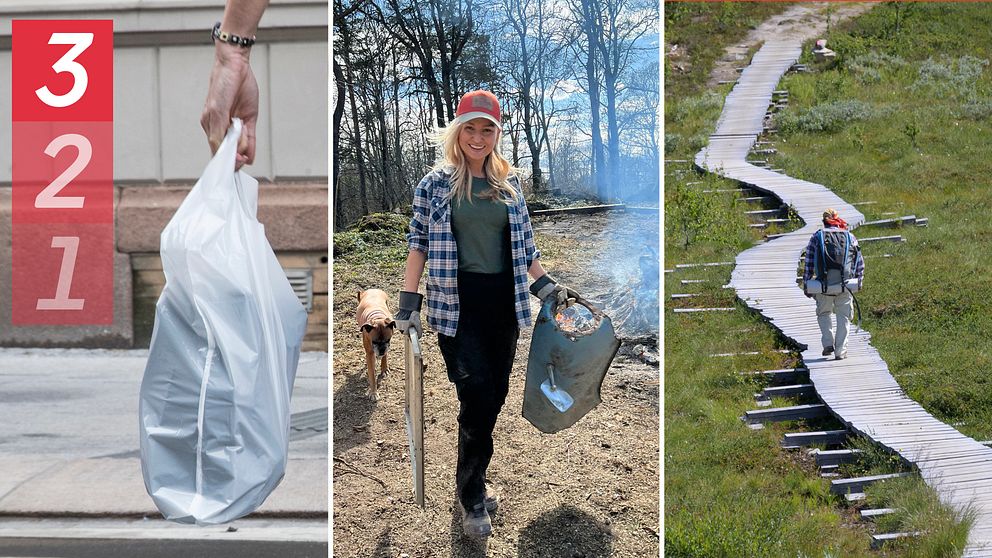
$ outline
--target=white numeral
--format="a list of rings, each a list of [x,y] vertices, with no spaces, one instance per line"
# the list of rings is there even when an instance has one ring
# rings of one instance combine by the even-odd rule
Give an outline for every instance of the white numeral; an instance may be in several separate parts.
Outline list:
[[[80,100],[88,87],[88,76],[84,67],[74,60],[92,44],[94,35],[90,33],[53,33],[48,44],[73,45],[64,56],[57,61],[52,67],[57,73],[70,72],[74,81],[73,85],[68,93],[61,95],[54,95],[45,85],[35,91],[40,100],[49,106],[56,108],[62,108],[70,106]]]
[[[56,292],[55,299],[38,299],[36,310],[82,310],[85,299],[70,299],[69,295],[79,243],[79,237],[53,237],[51,247],[63,249],[63,257]]]
[[[35,208],[55,208],[59,209],[74,208],[82,208],[84,203],[84,197],[78,196],[57,197],[57,194],[73,180],[86,168],[92,157],[92,145],[86,137],[78,134],[64,134],[52,140],[45,150],[45,154],[53,158],[64,148],[71,145],[78,149],[77,157],[69,167],[36,196]]]

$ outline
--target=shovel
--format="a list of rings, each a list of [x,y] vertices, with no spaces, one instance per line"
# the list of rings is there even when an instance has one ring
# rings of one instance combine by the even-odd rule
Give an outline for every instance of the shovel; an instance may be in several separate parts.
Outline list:
[[[553,364],[547,364],[548,379],[543,382],[540,387],[543,394],[556,409],[564,414],[574,403],[573,397],[563,389],[558,388],[555,381],[554,368]]]
[[[405,415],[413,477],[414,500],[421,508],[425,508],[424,481],[425,477],[424,466],[425,462],[424,448],[423,391],[423,377],[424,367],[418,333],[411,327],[405,336]]]

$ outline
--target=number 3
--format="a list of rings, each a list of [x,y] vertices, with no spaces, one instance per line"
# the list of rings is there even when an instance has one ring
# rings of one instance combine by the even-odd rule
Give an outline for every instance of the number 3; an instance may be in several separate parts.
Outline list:
[[[40,100],[50,107],[61,108],[67,107],[79,101],[85,92],[88,84],[88,76],[84,67],[74,60],[92,44],[94,33],[53,33],[48,44],[73,45],[64,56],[57,61],[52,67],[57,73],[70,72],[74,80],[73,86],[68,93],[61,95],[54,95],[45,85],[35,91]]]

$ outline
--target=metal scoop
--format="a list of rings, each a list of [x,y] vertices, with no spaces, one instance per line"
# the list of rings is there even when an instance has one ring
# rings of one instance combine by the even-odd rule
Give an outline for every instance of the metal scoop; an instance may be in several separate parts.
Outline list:
[[[543,382],[540,387],[543,394],[556,409],[564,414],[574,403],[573,397],[563,389],[558,388],[555,381],[554,368],[552,364],[548,364],[547,369],[549,378]]]

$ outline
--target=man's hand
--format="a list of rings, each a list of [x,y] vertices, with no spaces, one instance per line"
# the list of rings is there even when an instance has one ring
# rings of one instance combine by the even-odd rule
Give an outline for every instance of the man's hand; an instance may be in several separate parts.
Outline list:
[[[217,42],[215,61],[211,74],[208,92],[201,118],[201,125],[206,134],[212,154],[217,151],[234,117],[241,118],[244,124],[236,158],[236,169],[240,169],[243,165],[253,163],[255,152],[255,128],[258,116],[259,92],[257,82],[249,64],[248,51],[238,46]]]
[[[394,319],[397,327],[402,333],[406,334],[408,329],[412,328],[417,334],[419,338],[422,333],[422,324],[420,316],[420,311],[423,299],[423,295],[415,292],[404,291],[400,291],[399,300],[399,310]]]

